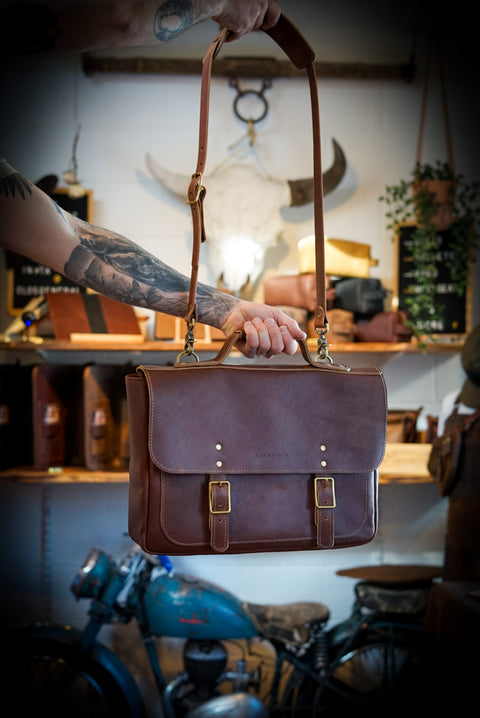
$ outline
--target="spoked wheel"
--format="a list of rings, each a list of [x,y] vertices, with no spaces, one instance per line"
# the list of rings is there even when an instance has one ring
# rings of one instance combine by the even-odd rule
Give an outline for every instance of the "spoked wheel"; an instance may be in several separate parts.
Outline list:
[[[413,695],[419,686],[425,688],[425,680],[428,670],[431,641],[419,631],[402,628],[398,631],[371,633],[337,661],[334,667],[316,682],[310,678],[305,678],[298,684],[299,675],[296,671],[290,679],[291,683],[286,689],[285,694],[291,692],[281,716],[304,717],[346,718],[354,714],[374,718],[387,715],[397,715],[411,704]]]
[[[125,718],[142,718],[143,707],[138,690],[129,673],[110,651],[98,643],[88,655],[81,655],[79,644],[70,633],[51,627],[35,627],[30,629],[10,632],[8,642],[8,660],[4,674],[5,686],[2,691],[2,696],[10,696],[18,714],[24,716],[38,714],[56,718]]]

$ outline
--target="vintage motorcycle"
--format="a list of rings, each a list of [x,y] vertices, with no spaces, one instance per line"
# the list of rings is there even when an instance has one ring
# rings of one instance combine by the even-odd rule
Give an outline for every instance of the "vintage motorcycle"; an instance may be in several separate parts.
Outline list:
[[[214,584],[186,574],[176,574],[169,558],[146,555],[137,545],[120,561],[100,550],[93,548],[70,586],[74,597],[91,599],[89,618],[83,630],[45,624],[10,628],[3,651],[7,659],[2,697],[12,696],[18,715],[27,715],[34,710],[54,718],[142,718],[145,714],[144,702],[134,678],[115,653],[96,639],[102,625],[136,620],[159,694],[158,714],[170,718],[264,718],[268,716],[329,716],[350,715],[353,707],[365,706],[371,716],[396,700],[421,679],[429,645],[419,627],[431,579],[393,586],[371,581],[359,581],[355,586],[356,595],[351,617],[328,629],[329,609],[321,603],[294,603],[277,606],[246,603]],[[252,639],[267,641],[274,648],[274,667],[267,698],[260,699],[261,664],[247,670],[247,655],[229,669],[226,645],[230,639],[243,639],[247,653]],[[155,645],[155,637],[184,638],[183,670],[166,682]]]

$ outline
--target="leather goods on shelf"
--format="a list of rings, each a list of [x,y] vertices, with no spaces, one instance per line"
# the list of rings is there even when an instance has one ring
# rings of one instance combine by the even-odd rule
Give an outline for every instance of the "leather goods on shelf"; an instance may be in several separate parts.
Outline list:
[[[125,387],[125,374],[130,370],[121,366],[99,365],[92,365],[84,367],[83,374],[84,439],[85,445],[85,466],[92,470],[127,470],[129,457],[129,431]]]
[[[327,274],[340,277],[353,277],[368,278],[370,274],[370,267],[378,265],[378,260],[372,259],[370,245],[349,240],[325,238],[325,270]],[[302,238],[298,243],[299,265],[300,273],[315,273],[315,236]]]
[[[365,342],[377,342],[396,343],[409,342],[412,336],[413,332],[411,327],[407,325],[407,316],[405,312],[392,310],[380,312],[372,317],[368,322],[357,321],[357,340]]]
[[[14,364],[0,365],[0,470],[18,466],[30,465],[32,461],[32,402],[31,367]]]
[[[182,342],[184,335],[182,331],[184,323],[181,318],[156,311],[155,318],[155,326],[154,335],[156,340],[170,340],[174,342]],[[203,324],[196,322],[196,332],[197,340],[208,343],[214,341],[225,341],[225,334],[219,329]]]
[[[122,335],[122,341],[126,341],[131,336],[134,340],[143,339],[136,315],[133,307],[114,300],[99,294],[79,293],[63,293],[46,293],[46,297],[53,326],[55,338],[60,341],[70,341],[73,335],[101,335]]]
[[[288,316],[295,320],[303,331],[307,332],[308,328],[308,322],[310,315],[307,309],[299,307],[295,307],[284,305],[277,305],[277,308],[284,312]]]
[[[342,309],[329,309],[328,314],[329,326],[328,339],[331,344],[355,342],[356,328],[353,313]],[[311,338],[316,336],[313,319],[308,322],[307,336]]]
[[[299,342],[303,363],[224,363],[241,332],[232,333],[213,360],[193,361],[198,259],[203,232],[202,205],[206,193],[201,180],[206,160],[209,92],[212,63],[228,34],[224,29],[213,41],[203,61],[198,162],[188,192],[193,224],[193,251],[185,349],[173,366],[141,366],[126,378],[131,438],[129,501],[129,533],[146,552],[179,555],[329,549],[362,545],[373,539],[377,528],[377,471],[384,455],[386,426],[386,387],[380,370],[372,367],[350,369],[329,361],[326,337],[328,329],[324,259],[323,207],[318,102],[313,52],[297,29],[282,15],[277,25],[267,32],[282,48],[297,67],[307,71],[310,86],[314,144],[315,233],[317,238],[315,327],[319,338],[317,356],[313,358],[305,341]]]
[[[264,302],[269,305],[274,306],[288,306],[307,310],[311,313],[315,310],[316,304],[316,278],[315,274],[300,274],[292,275],[272,275],[263,279]],[[326,277],[326,299],[327,309],[332,309],[334,301],[334,291],[331,286],[330,277]]]
[[[392,443],[417,443],[419,438],[417,431],[417,422],[423,407],[413,410],[393,409],[389,409],[387,417],[387,442]]]
[[[310,312],[314,311],[317,303],[316,294],[316,279],[315,274],[293,274],[289,275],[270,276],[263,279],[264,302],[269,305],[274,306],[286,305],[294,307],[305,308]]]
[[[371,316],[383,311],[385,307],[383,303],[386,296],[386,291],[382,286],[380,280],[375,278],[346,278],[335,283],[335,298],[334,307],[341,308],[353,312],[357,319],[358,315]]]
[[[443,434],[434,439],[427,466],[429,472],[436,483],[441,496],[449,496],[454,489],[458,477],[465,438],[472,426],[480,417],[480,408],[471,414],[460,414],[456,404],[454,410],[446,421]],[[477,481],[478,465],[475,470],[474,480]]]
[[[60,365],[39,365],[32,368],[32,410],[33,432],[33,464],[36,469],[41,470],[67,465],[83,465],[83,439],[81,367]]]

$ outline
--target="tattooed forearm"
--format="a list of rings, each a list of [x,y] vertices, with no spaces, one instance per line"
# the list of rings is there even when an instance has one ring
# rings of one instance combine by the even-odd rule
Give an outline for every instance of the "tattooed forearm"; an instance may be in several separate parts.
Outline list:
[[[0,179],[0,195],[4,195],[6,197],[10,197],[15,198],[17,192],[25,201],[27,194],[32,195],[31,183],[18,173],[14,173]]]
[[[158,8],[155,14],[153,30],[155,35],[160,42],[166,42],[179,35],[191,26],[194,22],[193,9],[193,0],[168,0]]]
[[[129,240],[119,235],[99,228],[83,225],[79,234],[80,244],[73,252],[64,268],[65,275],[74,281],[128,304],[152,309],[177,316],[184,316],[187,311],[189,279]],[[222,319],[232,307],[236,299],[204,285],[198,287],[198,306],[199,320],[219,327]]]
[[[230,295],[203,284],[198,284],[197,290],[198,318],[200,322],[221,328],[221,321],[232,309],[237,300]]]

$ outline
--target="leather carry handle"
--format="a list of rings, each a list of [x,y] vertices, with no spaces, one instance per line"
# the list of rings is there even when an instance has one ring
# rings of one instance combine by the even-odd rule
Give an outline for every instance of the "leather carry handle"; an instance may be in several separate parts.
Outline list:
[[[284,51],[297,68],[306,70],[309,82],[311,102],[313,143],[314,207],[314,219],[317,303],[314,316],[314,326],[319,336],[319,358],[328,358],[327,344],[325,334],[328,329],[326,310],[326,282],[325,273],[323,189],[318,92],[317,81],[314,65],[314,51],[298,29],[282,14],[274,27],[266,32]],[[193,354],[193,326],[197,318],[196,294],[197,290],[200,247],[205,238],[203,211],[203,202],[206,192],[202,179],[207,157],[210,88],[213,61],[219,52],[229,33],[228,29],[223,29],[212,42],[207,51],[203,60],[201,86],[199,133],[197,164],[189,185],[187,202],[191,207],[193,227],[193,240],[191,278],[187,312],[185,317],[188,327],[184,353]]]

